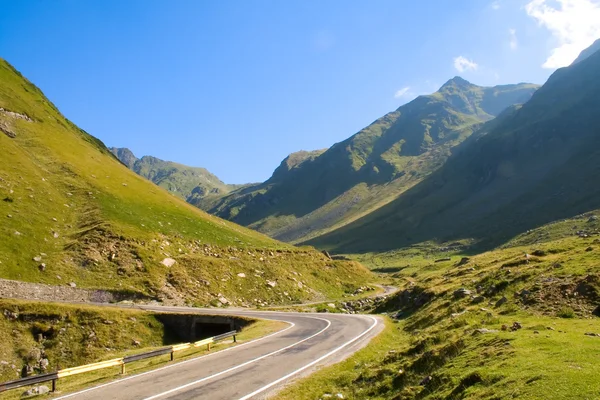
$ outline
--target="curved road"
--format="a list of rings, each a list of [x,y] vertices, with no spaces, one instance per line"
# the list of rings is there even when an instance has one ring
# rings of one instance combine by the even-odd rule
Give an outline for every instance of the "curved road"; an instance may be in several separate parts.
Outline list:
[[[164,399],[196,399],[229,400],[263,399],[274,393],[293,379],[308,374],[319,366],[340,361],[366,344],[383,329],[383,324],[375,317],[362,315],[288,313],[240,310],[221,310],[178,307],[142,306],[146,310],[157,311],[235,315],[285,321],[290,326],[271,335],[200,357],[184,361],[143,373],[126,377],[112,382],[58,397],[60,399],[141,399],[145,400]]]

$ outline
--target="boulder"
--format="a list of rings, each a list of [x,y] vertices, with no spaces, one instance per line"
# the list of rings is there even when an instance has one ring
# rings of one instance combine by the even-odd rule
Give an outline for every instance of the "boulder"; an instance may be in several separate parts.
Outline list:
[[[457,266],[461,266],[467,264],[470,260],[470,258],[468,257],[462,257],[460,261],[458,262]]]
[[[471,291],[465,288],[460,288],[453,293],[453,296],[456,298],[463,298],[471,295]]]
[[[10,129],[8,125],[1,122],[0,123],[0,131],[2,132],[10,138],[16,138],[16,133],[11,129]]]
[[[40,385],[42,386],[33,387],[22,393],[22,397],[36,396],[38,395],[45,394],[50,392],[50,389],[46,386],[44,385]]]
[[[13,312],[9,310],[4,310],[3,314],[5,318],[9,320],[10,321],[14,321],[18,319],[19,315],[17,312]]]
[[[166,258],[161,261],[161,262],[164,266],[169,267],[173,266],[176,262],[177,261],[172,258]]]
[[[42,371],[46,371],[49,365],[49,360],[46,358],[42,358],[39,363],[40,367],[40,368]]]
[[[476,329],[474,332],[474,334],[482,334],[497,333],[498,331],[496,330],[484,328],[479,328],[481,329]]]
[[[485,299],[485,297],[481,296],[474,296],[471,301],[472,303],[477,304],[483,302]]]
[[[499,307],[506,303],[507,302],[507,298],[503,296],[503,297],[498,300],[495,304],[495,307]]]
[[[433,379],[432,376],[425,376],[427,377],[423,378],[419,384],[419,385],[424,386],[430,383],[432,380]]]

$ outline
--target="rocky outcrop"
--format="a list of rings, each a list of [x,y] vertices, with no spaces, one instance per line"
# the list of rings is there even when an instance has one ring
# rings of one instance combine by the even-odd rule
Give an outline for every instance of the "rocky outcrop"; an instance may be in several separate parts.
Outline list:
[[[13,112],[0,107],[0,132],[2,132],[6,135],[11,138],[16,138],[17,135],[12,124],[10,120],[21,119],[19,120],[24,120],[28,122],[33,122],[33,120],[28,116],[24,114]]]
[[[138,297],[133,297],[129,294],[121,293],[115,291],[86,289],[77,288],[76,285],[62,286],[58,286],[43,284],[39,284],[10,280],[0,279],[0,298],[13,298],[31,300],[58,301],[71,302],[95,302],[104,303],[127,300],[132,300],[141,299]]]

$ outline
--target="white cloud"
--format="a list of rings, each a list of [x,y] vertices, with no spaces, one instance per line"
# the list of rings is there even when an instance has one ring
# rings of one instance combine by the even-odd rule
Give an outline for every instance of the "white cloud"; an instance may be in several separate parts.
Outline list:
[[[478,68],[478,64],[473,61],[468,59],[463,56],[459,56],[454,58],[454,66],[457,71],[462,73],[463,72],[470,70],[477,70]]]
[[[410,87],[405,87],[403,88],[398,90],[394,95],[395,98],[400,98],[406,96],[410,96],[413,94],[411,93],[410,92]]]
[[[515,29],[509,29],[509,45],[512,50],[516,50],[518,47],[518,40]]]
[[[501,6],[500,5],[500,1],[495,1],[491,4],[491,8],[496,11],[497,10],[499,10]]]
[[[527,14],[550,31],[558,43],[542,66],[546,68],[557,68],[569,65],[576,59],[580,52],[593,43],[596,39],[600,38],[600,0],[532,0],[525,7]]]

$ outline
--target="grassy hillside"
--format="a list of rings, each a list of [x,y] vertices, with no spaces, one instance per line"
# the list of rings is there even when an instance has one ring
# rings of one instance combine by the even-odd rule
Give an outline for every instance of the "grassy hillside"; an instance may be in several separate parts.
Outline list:
[[[600,192],[594,182],[600,174],[598,128],[600,124],[600,52],[596,52],[572,66],[556,71],[525,105],[508,113],[487,132],[463,143],[457,153],[441,168],[429,177],[377,212],[309,243],[340,251],[365,251],[386,250],[423,242],[449,243],[460,242],[478,245],[479,249],[492,248],[529,229],[600,207]]]
[[[128,351],[135,349],[132,341],[137,340],[142,348],[152,348],[180,342],[175,334],[165,327],[155,314],[141,311],[112,309],[100,307],[88,307],[82,308],[78,306],[40,303],[32,303],[10,300],[0,300],[0,308],[4,314],[0,319],[0,336],[4,345],[0,350],[0,360],[5,362],[0,367],[0,378],[2,382],[19,378],[25,365],[32,367],[35,373],[55,371],[58,364],[62,369],[106,359],[121,357]],[[49,362],[45,367],[41,359],[45,359]]]
[[[173,162],[163,160],[150,156],[144,156],[139,160],[128,148],[119,148],[111,147],[110,150],[115,156],[129,168],[138,174],[150,180],[159,186],[180,197],[192,204],[206,197],[223,195],[244,185],[228,185],[224,183],[217,177],[204,168],[195,167],[191,167]]]
[[[60,285],[72,284],[82,287],[107,289],[174,301],[207,304],[225,295],[235,304],[255,303],[259,301],[281,302],[338,294],[367,277],[367,272],[356,264],[333,262],[312,249],[296,249],[255,232],[205,213],[132,172],[119,162],[100,141],[73,125],[45,98],[39,89],[25,79],[5,61],[0,60],[0,212],[0,278]],[[249,299],[242,298],[241,291],[246,285],[254,290]],[[279,279],[276,286],[267,283]],[[237,277],[244,272],[247,278]]]
[[[422,96],[379,119],[353,136],[323,152],[295,154],[287,158],[267,182],[234,191],[218,200],[198,203],[202,208],[222,217],[250,227],[285,241],[296,242],[320,235],[344,225],[390,202],[444,164],[454,148],[465,140],[484,123],[492,119],[508,106],[528,100],[537,87],[529,84],[509,85],[490,88],[477,86],[457,77],[447,82],[438,92],[428,96]]]
[[[349,399],[502,399],[509,398],[532,399],[596,399],[600,390],[600,382],[597,378],[600,353],[600,224],[596,212],[543,226],[520,235],[501,247],[476,255],[446,248],[417,246],[401,250],[357,255],[359,260],[394,280],[402,290],[373,312],[386,312],[390,317],[385,331],[364,349],[343,363],[323,370],[286,390],[278,398],[292,400],[323,398],[324,394],[340,394]]]

